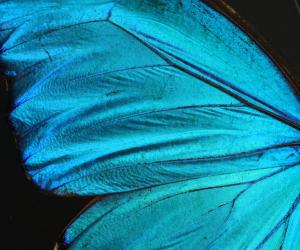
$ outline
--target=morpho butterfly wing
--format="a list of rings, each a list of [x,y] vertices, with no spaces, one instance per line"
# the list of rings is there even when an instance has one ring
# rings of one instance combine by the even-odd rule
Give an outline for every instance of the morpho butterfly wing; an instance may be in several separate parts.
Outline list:
[[[26,171],[31,179],[44,190],[60,195],[96,195],[132,191],[128,193],[116,194],[98,201],[75,220],[65,232],[64,243],[73,248],[101,249],[112,248],[144,249],[163,248],[185,249],[190,248],[234,249],[270,247],[298,248],[299,216],[299,174],[300,104],[297,92],[265,53],[245,34],[226,18],[199,0],[173,1],[81,1],[70,1],[55,1],[8,1],[0,4],[1,20],[1,63],[5,65],[2,71],[12,78],[13,84],[12,92],[14,101],[11,119],[17,133]]]
[[[151,188],[139,191],[114,195],[95,202],[90,208],[79,216],[67,229],[65,233],[62,246],[69,245],[70,249],[224,249],[299,249],[299,220],[300,184],[299,180],[300,164],[271,171],[267,170],[261,171],[259,175],[251,172],[214,176]]]
[[[74,0],[63,3],[59,1],[43,1],[37,5],[34,1],[9,1],[1,4],[2,24],[2,47],[1,60],[6,66],[6,73],[13,76],[13,109],[10,117],[18,135],[25,167],[30,178],[43,189],[58,194],[94,195],[126,191],[168,183],[214,175],[281,166],[282,162],[289,164],[298,161],[298,153],[290,145],[299,141],[299,126],[300,108],[299,97],[270,59],[240,30],[225,18],[200,1],[87,1],[79,5]]]

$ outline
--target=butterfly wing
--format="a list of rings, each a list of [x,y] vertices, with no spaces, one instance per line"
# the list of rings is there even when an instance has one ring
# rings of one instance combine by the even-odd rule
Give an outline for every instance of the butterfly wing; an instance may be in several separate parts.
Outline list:
[[[141,191],[115,195],[96,203],[75,221],[66,232],[65,243],[72,247],[104,248],[110,246],[144,249],[163,247],[181,248],[198,246],[215,248],[228,245],[232,249],[239,249],[246,246],[257,247],[273,244],[289,248],[293,243],[289,240],[296,236],[299,186],[296,180],[299,176],[300,101],[296,91],[265,53],[243,32],[224,17],[200,1],[91,1],[79,4],[75,2],[45,1],[37,4],[31,1],[24,1],[20,5],[15,1],[1,3],[2,27],[1,39],[2,43],[1,60],[5,65],[4,72],[13,78],[13,94],[14,102],[11,119],[19,138],[25,169],[32,180],[43,189],[61,195],[96,195],[145,189]]]
[[[286,146],[299,140],[299,99],[293,89],[266,55],[242,32],[225,18],[200,1],[173,1],[159,1],[156,5],[153,1],[89,2],[78,5],[72,1],[65,3],[48,1],[38,4],[28,0],[17,7],[15,1],[1,4],[3,11],[2,25],[6,35],[2,47],[2,59],[11,74],[15,74],[13,87],[14,107],[11,113],[11,120],[18,134],[25,167],[30,178],[43,189],[62,195],[70,194],[93,195],[125,191],[216,174],[278,166],[286,156],[292,154],[288,161],[295,162],[299,156]],[[273,153],[280,158],[272,161]]]
[[[134,192],[111,196],[95,202],[90,208],[79,216],[66,230],[63,241],[71,249],[207,249],[281,249],[299,249],[299,243],[296,238],[299,230],[299,221],[296,217],[300,206],[299,182],[300,164],[276,170],[266,170],[254,173],[239,173],[216,176],[157,187]],[[290,248],[293,244],[294,248]]]

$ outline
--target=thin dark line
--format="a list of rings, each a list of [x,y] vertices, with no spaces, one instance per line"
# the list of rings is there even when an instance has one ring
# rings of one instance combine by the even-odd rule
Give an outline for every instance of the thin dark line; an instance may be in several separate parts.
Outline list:
[[[257,246],[255,249],[257,250],[261,249],[264,244],[265,246],[265,244],[274,234],[281,226],[283,224],[288,220],[295,210],[300,203],[300,192],[294,201],[290,208],[286,214],[275,226],[265,237]]]
[[[249,37],[250,37],[261,50],[264,51],[274,64],[282,73],[285,78],[292,87],[298,96],[300,95],[300,89],[298,84],[299,80],[296,76],[294,72],[290,72],[292,71],[286,66],[288,66],[286,62],[262,35],[255,30],[252,25],[241,16],[240,16],[238,12],[233,9],[227,0],[220,1],[218,0],[200,0],[203,2],[226,18],[234,24],[241,30]]]
[[[223,79],[200,67],[187,61],[182,58],[175,55],[163,49],[158,47],[158,49],[169,55],[174,58],[187,65],[206,76],[234,90],[252,99],[273,110],[282,115],[284,115],[284,113],[276,108],[255,97],[251,95],[239,88],[231,84],[227,81]]]
[[[107,20],[105,19],[101,19],[97,20],[93,20],[81,22],[73,24],[60,27],[49,30],[46,32],[41,35],[47,35],[60,30],[71,28],[78,26],[87,24],[92,23],[107,22]],[[23,44],[39,39],[41,36],[31,39],[27,40],[25,40],[19,43],[7,48],[3,47],[1,49],[0,53],[4,53],[17,47]]]
[[[189,75],[210,85],[216,88],[229,95],[242,102],[248,106],[272,117],[298,130],[300,130],[300,125],[283,117],[276,114],[270,111],[264,109],[248,101],[234,93],[224,87],[223,87],[211,80],[206,77],[202,76],[175,63],[171,60],[169,59],[159,51],[137,36],[128,30],[116,23],[110,20],[108,22],[120,29],[129,35],[137,40],[141,43],[158,56],[167,63],[181,71]]]

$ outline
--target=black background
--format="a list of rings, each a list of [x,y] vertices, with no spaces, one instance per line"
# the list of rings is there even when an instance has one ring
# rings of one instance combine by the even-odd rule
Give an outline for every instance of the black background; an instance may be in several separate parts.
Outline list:
[[[5,209],[2,228],[6,232],[3,235],[5,240],[1,242],[1,249],[21,250],[26,249],[37,250],[42,250],[53,249],[54,242],[60,234],[62,230],[67,224],[90,199],[60,198],[40,193],[26,178],[23,171],[13,135],[7,121],[7,113],[9,109],[9,92],[6,92],[5,84],[1,83],[1,97],[0,101],[1,113],[1,124],[0,139],[3,144],[1,148],[1,161],[0,165],[1,169],[1,178],[2,188],[1,207]],[[288,64],[289,68],[300,77],[300,16],[296,8],[293,0],[227,0],[237,12],[252,24],[252,26],[264,36],[285,60]]]

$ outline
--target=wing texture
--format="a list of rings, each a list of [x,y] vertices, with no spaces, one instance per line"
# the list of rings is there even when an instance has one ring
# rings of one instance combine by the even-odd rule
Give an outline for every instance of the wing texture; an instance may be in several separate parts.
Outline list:
[[[13,102],[10,118],[16,132],[25,169],[30,179],[43,190],[64,196],[73,195],[81,196],[111,194],[96,201],[70,224],[59,246],[77,249],[300,249],[299,195],[300,191],[300,103],[299,92],[288,81],[280,70],[253,40],[221,14],[200,0],[135,0],[107,1],[103,0],[59,1],[10,0],[0,2],[0,16],[1,72],[10,78]]]

